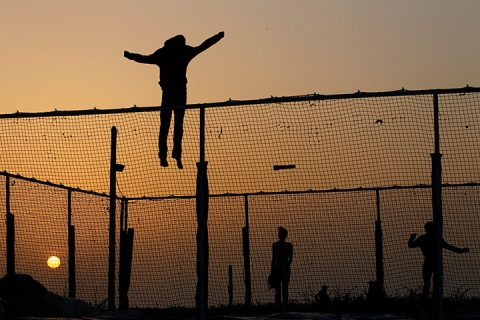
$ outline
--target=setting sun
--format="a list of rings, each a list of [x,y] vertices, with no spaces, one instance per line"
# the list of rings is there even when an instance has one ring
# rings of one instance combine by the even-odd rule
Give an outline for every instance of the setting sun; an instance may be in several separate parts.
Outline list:
[[[59,267],[60,263],[60,259],[56,256],[52,256],[47,259],[47,264],[50,268],[54,269],[58,267]]]

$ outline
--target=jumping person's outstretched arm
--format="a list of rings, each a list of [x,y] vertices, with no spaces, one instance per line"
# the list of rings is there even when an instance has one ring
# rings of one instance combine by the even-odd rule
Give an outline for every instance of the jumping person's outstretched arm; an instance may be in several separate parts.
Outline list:
[[[224,36],[224,32],[222,31],[211,37],[207,39],[200,45],[196,47],[194,47],[194,54],[196,55],[204,51],[212,46],[221,40]]]
[[[152,64],[156,64],[156,59],[154,55],[155,54],[147,55],[143,55],[135,53],[132,53],[128,51],[124,51],[124,57],[130,60],[132,60],[139,63]]]

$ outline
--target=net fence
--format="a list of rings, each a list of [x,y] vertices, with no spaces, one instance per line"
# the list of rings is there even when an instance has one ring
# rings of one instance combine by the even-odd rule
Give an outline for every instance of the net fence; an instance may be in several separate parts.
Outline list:
[[[6,215],[8,194],[10,211],[15,217],[15,272],[30,274],[53,292],[68,296],[69,284],[68,223],[75,226],[75,259],[76,297],[95,305],[106,303],[108,282],[110,143],[112,125],[117,128],[117,163],[125,164],[125,169],[117,174],[117,226],[121,215],[120,198],[128,201],[128,227],[135,230],[129,302],[131,306],[143,308],[194,307],[196,279],[196,237],[197,225],[195,192],[200,140],[199,108],[205,109],[205,157],[208,162],[209,198],[209,304],[215,306],[228,304],[229,267],[232,266],[233,302],[243,303],[246,295],[244,253],[242,230],[248,224],[249,231],[252,302],[261,304],[273,301],[273,293],[265,283],[270,269],[272,243],[277,240],[276,228],[281,225],[289,230],[288,240],[295,245],[289,298],[298,301],[310,301],[322,285],[328,285],[331,296],[366,295],[369,281],[376,279],[375,223],[381,221],[383,233],[383,257],[385,289],[388,296],[404,296],[422,286],[422,255],[419,249],[409,249],[406,244],[411,233],[423,234],[423,224],[432,218],[431,155],[434,151],[434,130],[433,91],[411,92],[404,91],[387,93],[273,98],[251,101],[188,105],[184,123],[183,157],[184,169],[180,171],[169,157],[170,167],[160,167],[158,156],[159,107],[148,107],[127,109],[4,115],[0,119],[0,210]],[[480,275],[475,265],[479,258],[478,227],[480,169],[478,144],[480,129],[480,93],[474,88],[438,91],[440,142],[442,157],[442,189],[444,236],[449,243],[472,250],[467,254],[444,253],[445,296],[466,292],[470,297],[480,297]],[[60,268],[48,269],[46,261],[52,254],[61,258]],[[4,220],[0,225],[0,251],[6,250],[6,228]],[[6,274],[6,255],[0,258],[0,273]],[[284,170],[274,170],[274,166],[286,166]],[[168,139],[170,151],[173,126]]]

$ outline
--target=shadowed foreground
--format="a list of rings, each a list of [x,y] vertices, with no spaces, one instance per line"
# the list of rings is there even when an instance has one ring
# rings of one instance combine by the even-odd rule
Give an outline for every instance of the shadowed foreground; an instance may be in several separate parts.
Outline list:
[[[258,319],[289,319],[312,320],[380,320],[404,320],[427,319],[435,319],[434,316],[426,314],[418,314],[414,315],[395,313],[357,313],[339,314],[337,315],[328,313],[304,312],[286,312],[282,313],[262,314],[250,314],[244,313],[210,316],[210,319],[226,320],[235,319],[241,320]],[[28,317],[8,317],[2,319],[11,320],[27,319],[32,320],[36,319],[49,320],[89,320],[116,319],[135,320],[139,319],[152,320],[175,320],[186,319],[191,320],[195,319],[195,315],[186,315],[182,312],[177,315],[171,314],[165,314],[161,312],[154,314],[147,313],[137,310],[117,311],[119,310],[100,313],[80,318],[50,318]],[[446,316],[445,319],[457,320],[464,319],[480,319],[480,307],[459,312]]]

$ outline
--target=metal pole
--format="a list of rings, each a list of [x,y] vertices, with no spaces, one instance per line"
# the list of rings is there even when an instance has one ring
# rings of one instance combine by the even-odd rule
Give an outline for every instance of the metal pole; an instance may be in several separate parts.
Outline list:
[[[228,285],[229,303],[229,307],[232,308],[233,306],[233,272],[232,265],[229,265],[228,272],[229,283]]]
[[[246,308],[251,307],[252,303],[251,301],[252,297],[251,279],[250,258],[250,250],[249,227],[249,222],[248,201],[248,197],[249,196],[245,195],[245,220],[246,226],[242,229],[243,241],[244,268],[245,272],[245,300],[244,304]]]
[[[68,263],[69,285],[69,297],[76,298],[76,275],[75,264],[76,266],[75,259],[75,228],[72,224],[71,220],[72,214],[72,204],[71,199],[72,191],[68,188],[68,204],[67,208],[68,212]]]
[[[111,129],[111,151],[110,174],[110,204],[109,211],[110,209],[109,238],[109,258],[108,281],[108,309],[112,310],[116,309],[115,302],[115,282],[116,242],[115,244],[116,228],[116,146],[117,130],[114,125]]]
[[[7,274],[11,274],[11,275],[15,274],[15,226],[14,215],[10,211],[10,176],[6,174],[6,246]]]
[[[118,282],[119,302],[118,310],[125,310],[129,308],[129,302],[128,295],[131,279],[131,271],[133,252],[134,228],[128,228],[128,199],[122,197],[121,204],[120,233],[120,247],[119,276]]]
[[[208,188],[207,165],[205,161],[205,108],[201,107],[200,110],[200,160],[197,164],[198,171],[197,174],[197,193],[196,197],[197,205],[197,279],[196,302],[196,319],[207,319],[208,315],[208,266],[209,262],[208,243]]]
[[[437,312],[437,319],[443,320],[444,316],[443,309],[443,268],[442,245],[443,224],[442,205],[442,194],[441,160],[440,145],[439,122],[438,93],[434,93],[434,131],[435,153],[431,154],[432,160],[432,199],[433,219],[435,227],[435,247],[436,269],[434,273],[433,294]]]
[[[376,257],[376,279],[380,289],[381,289],[383,295],[384,289],[384,277],[383,254],[383,234],[381,222],[380,196],[380,192],[377,188],[375,191],[376,195],[376,199],[377,219],[375,223],[375,235]]]
[[[205,108],[201,107],[200,110],[200,126],[199,139],[200,147],[199,145],[200,151],[200,157],[199,162],[204,164],[205,160]]]

